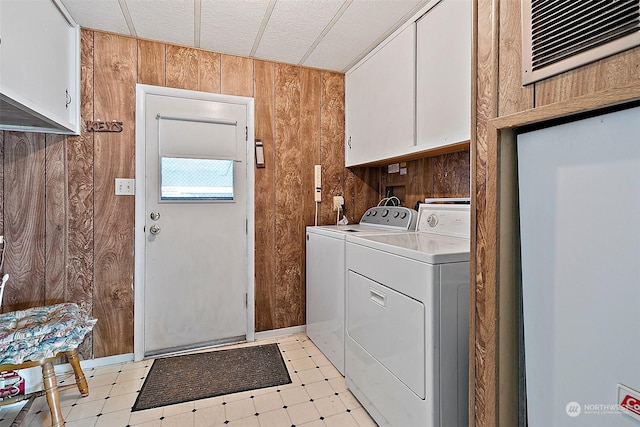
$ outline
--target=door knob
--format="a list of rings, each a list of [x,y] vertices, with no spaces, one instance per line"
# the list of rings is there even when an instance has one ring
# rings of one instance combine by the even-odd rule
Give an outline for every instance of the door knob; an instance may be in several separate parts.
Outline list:
[[[149,228],[150,233],[154,235],[155,235],[159,234],[161,230],[159,226],[155,224]]]
[[[152,211],[150,215],[150,218],[155,221],[159,220],[160,216],[160,213],[156,211]]]

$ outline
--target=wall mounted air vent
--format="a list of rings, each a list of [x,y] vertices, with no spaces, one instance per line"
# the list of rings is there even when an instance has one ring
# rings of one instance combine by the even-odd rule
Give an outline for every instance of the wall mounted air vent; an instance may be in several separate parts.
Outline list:
[[[523,84],[528,84],[625,50],[640,45],[640,0],[590,0],[578,1],[556,0],[522,0],[523,66]]]

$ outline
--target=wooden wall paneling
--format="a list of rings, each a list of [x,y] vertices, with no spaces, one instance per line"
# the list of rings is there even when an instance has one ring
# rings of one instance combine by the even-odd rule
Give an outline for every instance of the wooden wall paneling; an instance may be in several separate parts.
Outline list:
[[[45,278],[44,289],[45,304],[49,305],[68,301],[66,289],[67,241],[67,189],[65,137],[61,135],[49,134],[45,137],[45,251]]]
[[[472,126],[475,131],[472,147],[473,178],[472,183],[472,204],[476,209],[472,212],[471,249],[470,335],[470,427],[483,427],[498,426],[496,388],[497,371],[496,362],[496,292],[495,283],[490,282],[487,272],[495,266],[495,258],[488,236],[490,225],[486,207],[492,202],[487,200],[487,184],[488,176],[487,161],[489,153],[488,121],[497,115],[498,85],[499,20],[500,0],[475,0],[474,17],[475,30],[472,55],[475,59],[475,66],[472,70],[472,94],[475,101],[475,111]]]
[[[434,163],[443,156],[436,156],[407,162],[407,174],[405,179],[408,179],[406,199],[402,201],[404,206],[413,208],[418,201],[424,202],[424,199],[428,197],[436,197],[434,190],[434,174],[435,172]]]
[[[165,86],[166,79],[165,64],[166,64],[165,53],[166,48],[164,43],[145,40],[138,40],[138,67],[137,82],[141,84],[146,84],[158,86]]]
[[[300,96],[300,68],[292,65],[276,64],[276,96],[275,100],[276,124],[276,200],[276,327],[280,328],[301,325],[304,321],[304,306],[300,305],[299,296],[302,292],[302,251],[301,244],[304,227],[300,210],[300,195],[303,191],[301,177],[301,146],[299,138],[301,101]]]
[[[322,201],[320,205],[319,224],[323,225],[336,223],[337,213],[333,211],[333,196],[345,196],[345,192],[343,172],[345,162],[344,151],[345,125],[344,117],[345,105],[345,82],[344,75],[327,71],[321,71],[321,78],[321,161],[323,173],[322,178]]]
[[[543,106],[618,87],[633,85],[640,85],[640,46],[600,60],[536,83],[535,88],[536,98],[535,107]]]
[[[249,58],[225,54],[221,54],[221,93],[231,95],[246,96],[250,97],[253,96],[253,60]]]
[[[366,210],[371,207],[376,205],[382,197],[381,182],[381,168],[377,167],[353,167],[344,170],[346,174],[345,183],[345,192],[348,196],[345,201],[347,205],[347,217],[351,223],[358,223]]]
[[[66,137],[67,198],[67,224],[68,230],[66,275],[67,273],[67,300],[77,303],[89,313],[93,315],[93,289],[94,247],[93,229],[94,205],[94,169],[93,164],[94,142],[94,133],[86,131],[85,122],[94,120],[94,78],[93,58],[94,54],[94,31],[82,30],[81,61],[81,132],[79,136]],[[78,350],[83,359],[93,358],[93,332],[88,334]]]
[[[5,312],[43,305],[45,301],[45,216],[45,134],[37,133],[9,132],[5,130],[4,141],[4,228],[6,247],[4,272],[9,274],[10,278],[6,286],[2,305]]]
[[[207,92],[220,93],[220,80],[221,60],[221,56],[219,53],[202,50],[198,50],[198,90]]]
[[[432,158],[434,171],[433,178],[433,197],[470,197],[470,151],[464,151],[462,152],[450,153],[445,155]]]
[[[198,49],[172,45],[167,44],[166,47],[166,87],[191,90],[198,90],[199,76],[199,72]]]
[[[95,179],[94,184],[95,197],[94,206],[94,314],[99,320],[94,331],[94,356],[99,357],[133,352],[133,312],[134,198],[130,196],[114,196],[114,181],[116,177],[129,178],[134,176],[134,148],[135,144],[134,121],[136,70],[136,39],[96,32],[94,43],[94,92],[95,118],[106,120],[116,119],[123,122],[123,131],[119,133],[100,133],[95,135],[94,168]]]
[[[274,329],[276,324],[275,311],[276,294],[275,281],[275,176],[276,160],[274,147],[275,137],[275,63],[255,60],[255,138],[263,141],[265,160],[265,167],[255,169],[255,313],[255,327],[257,332]]]
[[[315,217],[314,186],[314,165],[321,164],[321,142],[320,138],[321,116],[321,76],[318,70],[299,67],[300,81],[300,121],[299,139],[301,148],[300,162],[302,191],[298,206],[301,210],[303,226],[309,226],[314,225]],[[303,250],[305,246],[304,233],[303,234]],[[321,202],[319,207],[319,213],[323,203]]]
[[[510,114],[534,107],[534,85],[522,86],[522,45],[521,12],[521,2],[510,0],[500,0],[499,55],[499,86],[498,115]]]
[[[320,164],[321,142],[320,138],[321,116],[321,78],[320,71],[308,68],[299,67],[300,85],[300,117],[299,121],[300,127],[299,131],[301,183],[302,187],[301,198],[298,203],[301,214],[302,229],[298,236],[298,243],[301,252],[300,267],[301,272],[300,293],[292,297],[297,299],[295,307],[300,307],[298,314],[301,324],[306,324],[306,231],[305,227],[314,225],[316,204],[314,200],[314,164]]]

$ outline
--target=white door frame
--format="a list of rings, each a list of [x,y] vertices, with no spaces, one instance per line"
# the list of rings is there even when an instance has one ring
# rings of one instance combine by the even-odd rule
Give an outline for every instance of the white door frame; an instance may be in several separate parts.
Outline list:
[[[195,91],[137,84],[136,89],[135,158],[135,224],[134,228],[135,246],[134,295],[134,361],[141,361],[144,357],[144,301],[145,265],[145,238],[146,208],[145,196],[146,192],[145,139],[145,95],[150,94],[226,103],[247,105],[247,119],[248,135],[246,147],[247,171],[247,214],[248,218],[247,229],[247,322],[246,341],[255,341],[254,309],[255,303],[254,291],[255,287],[254,272],[255,252],[254,217],[254,99],[249,97],[231,96]]]

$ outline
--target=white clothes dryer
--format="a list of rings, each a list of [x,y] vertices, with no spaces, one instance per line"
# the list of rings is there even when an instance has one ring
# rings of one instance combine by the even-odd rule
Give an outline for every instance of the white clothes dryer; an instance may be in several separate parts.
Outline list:
[[[468,370],[470,213],[468,205],[420,205],[416,232],[362,236],[346,236],[346,327],[345,372],[347,386],[380,426],[429,427],[467,426],[468,422]]]

